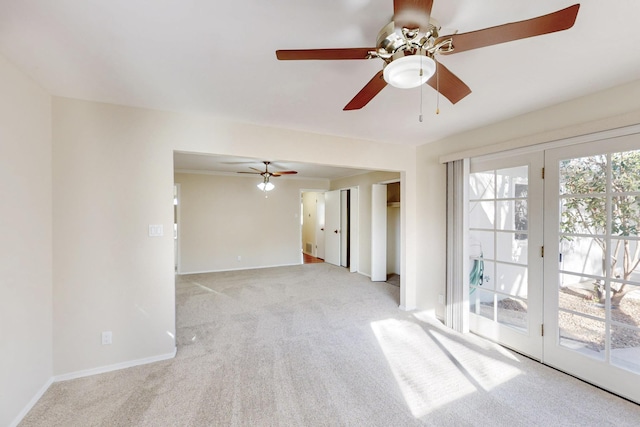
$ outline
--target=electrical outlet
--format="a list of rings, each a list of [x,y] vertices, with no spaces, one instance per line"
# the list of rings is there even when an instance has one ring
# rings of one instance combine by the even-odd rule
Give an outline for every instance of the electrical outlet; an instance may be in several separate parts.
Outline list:
[[[240,262],[241,261],[241,257],[239,254],[237,257],[237,261]]]
[[[438,300],[439,304],[444,305],[444,296],[441,294],[438,295]]]
[[[112,343],[112,331],[106,331],[102,332],[102,345],[111,345]]]

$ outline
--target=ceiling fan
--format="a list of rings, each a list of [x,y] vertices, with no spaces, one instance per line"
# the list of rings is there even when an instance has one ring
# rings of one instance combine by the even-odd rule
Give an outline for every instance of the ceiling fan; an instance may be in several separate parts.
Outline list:
[[[255,174],[263,176],[263,182],[258,184],[258,188],[263,191],[270,191],[275,187],[270,181],[270,177],[278,177],[284,175],[290,175],[297,174],[297,171],[290,170],[284,171],[277,171],[275,172],[269,171],[269,165],[273,163],[269,161],[263,161],[265,166],[265,170],[263,171],[256,168],[248,167],[255,172],[239,171],[236,173],[251,174]]]
[[[412,88],[427,83],[454,104],[472,92],[470,88],[446,67],[435,59],[437,54],[446,55],[569,29],[574,25],[580,5],[576,4],[561,10],[531,19],[458,34],[440,36],[438,32],[441,28],[437,21],[430,16],[434,0],[394,0],[394,13],[393,20],[379,31],[376,47],[352,48],[285,50],[277,50],[276,55],[279,60],[335,60],[380,58],[384,61],[383,69],[377,73],[342,110],[358,110],[366,105],[388,84],[400,88]]]

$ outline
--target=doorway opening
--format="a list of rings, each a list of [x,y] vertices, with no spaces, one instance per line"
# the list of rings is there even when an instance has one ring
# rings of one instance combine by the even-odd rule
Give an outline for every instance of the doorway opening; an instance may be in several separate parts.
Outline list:
[[[352,272],[358,272],[358,187],[348,188],[330,191],[301,191],[301,250],[303,263],[324,262],[347,268]]]
[[[320,191],[303,191],[301,195],[301,244],[302,260],[303,264],[324,262],[324,225],[325,221],[324,196],[324,192]]]
[[[401,182],[396,180],[372,185],[372,213],[371,222],[372,226],[371,245],[371,277],[372,281],[388,282],[393,285],[400,286],[401,258],[401,202],[400,198],[401,190]]]
[[[387,278],[386,282],[399,287],[400,283],[401,259],[401,232],[400,199],[400,182],[395,182],[387,184]]]

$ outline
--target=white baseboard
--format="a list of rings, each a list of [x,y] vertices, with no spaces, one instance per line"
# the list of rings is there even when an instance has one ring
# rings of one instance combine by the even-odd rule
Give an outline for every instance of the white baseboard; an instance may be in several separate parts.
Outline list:
[[[233,271],[248,270],[261,269],[281,267],[296,266],[301,265],[301,261],[296,263],[287,264],[271,265],[263,266],[243,267],[227,269],[210,270],[182,272],[176,273],[179,275],[202,274],[221,272]]]
[[[53,378],[54,382],[66,381],[68,380],[90,376],[122,369],[156,362],[174,358],[177,352],[177,347],[175,347],[173,351],[169,353],[150,357],[141,359],[133,360],[115,364],[79,371],[58,375]]]
[[[47,381],[41,388],[32,398],[29,402],[9,425],[9,427],[17,427],[19,424],[27,414],[35,405],[48,389],[54,381],[54,377],[50,377]]]

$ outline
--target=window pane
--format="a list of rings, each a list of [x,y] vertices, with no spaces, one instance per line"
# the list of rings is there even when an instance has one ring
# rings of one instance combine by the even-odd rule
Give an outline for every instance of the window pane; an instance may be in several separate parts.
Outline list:
[[[494,171],[469,174],[469,197],[471,200],[478,199],[491,199],[495,198],[495,184]]]
[[[558,315],[560,338],[560,345],[590,356],[604,361],[605,323],[600,321],[595,320],[562,311],[559,311]]]
[[[528,294],[527,279],[527,266],[516,266],[507,264],[497,263],[497,275],[498,279],[496,290],[511,295],[523,298],[527,298]]]
[[[470,298],[470,312],[471,312],[494,321],[494,302],[495,294],[491,292],[484,291],[476,288],[472,288]]]
[[[604,276],[604,254],[603,250],[604,240],[600,238],[578,237],[565,237],[560,246],[561,259],[560,268],[562,270],[579,274],[589,274],[599,276]]]
[[[497,228],[501,230],[513,230],[526,232],[528,228],[528,223],[527,200],[510,200],[508,201],[501,201],[497,202]]]
[[[611,239],[611,268],[612,278],[632,281],[640,283],[640,255],[640,247],[638,247],[640,242],[633,240],[627,240]]]
[[[485,289],[494,290],[496,281],[496,274],[495,269],[496,263],[494,262],[485,260],[481,285]]]
[[[492,202],[470,202],[469,219],[469,228],[492,229],[494,228],[495,214],[495,202],[491,201]]]
[[[474,258],[495,259],[494,242],[494,233],[490,231],[480,231],[474,230],[469,232],[469,257]]]
[[[605,320],[605,295],[604,291],[600,296],[598,289],[604,290],[604,287],[598,288],[594,279],[580,276],[566,274],[562,274],[561,279],[558,296],[559,308],[593,316]]]
[[[520,166],[512,168],[502,169],[496,171],[497,181],[496,198],[527,198],[528,172],[528,166]]]
[[[612,282],[610,286],[611,290],[611,310],[612,320],[631,326],[640,327],[640,286],[620,283],[618,282]]]
[[[617,153],[613,153],[611,156],[612,178],[612,190],[615,192],[635,192],[640,191],[640,176],[638,172],[640,169],[640,150]]]
[[[502,297],[498,296],[497,321],[525,332],[527,331],[528,327],[527,313],[528,309],[526,301],[509,297]]]
[[[527,264],[528,258],[528,239],[522,239],[520,233],[504,232],[496,233],[497,241],[497,260],[506,262],[510,262],[522,264]]]
[[[634,196],[629,195],[625,196],[612,197],[612,208],[611,234],[618,236],[639,236],[638,227],[639,229],[640,213],[640,196]]]
[[[605,155],[598,155],[593,156],[571,159],[560,162],[559,172],[560,184],[560,194],[581,194],[604,193],[606,189],[606,170],[607,164]]]
[[[579,234],[602,235],[606,233],[607,216],[606,211],[606,199],[603,197],[569,197],[561,199],[560,222],[560,232],[568,234]]]
[[[636,328],[630,328],[616,325],[612,325],[611,330],[611,361],[614,365],[636,372],[640,373],[640,357],[637,356],[640,354],[640,330]]]

